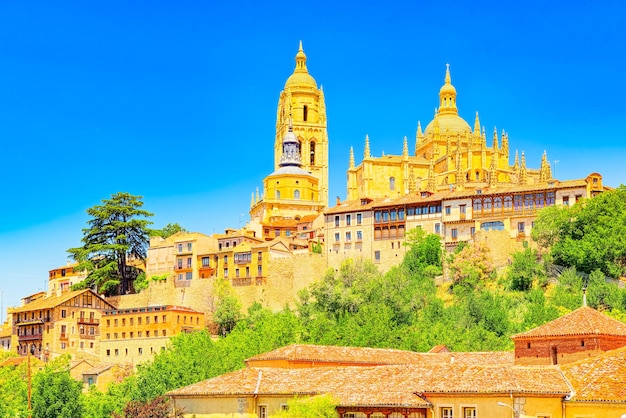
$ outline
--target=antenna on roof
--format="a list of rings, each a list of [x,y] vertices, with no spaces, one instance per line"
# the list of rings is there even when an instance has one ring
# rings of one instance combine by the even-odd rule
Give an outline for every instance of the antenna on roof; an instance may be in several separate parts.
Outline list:
[[[586,307],[587,305],[587,301],[586,292],[588,285],[589,279],[589,275],[582,273],[581,275],[583,279],[582,282],[583,302],[583,307]]]

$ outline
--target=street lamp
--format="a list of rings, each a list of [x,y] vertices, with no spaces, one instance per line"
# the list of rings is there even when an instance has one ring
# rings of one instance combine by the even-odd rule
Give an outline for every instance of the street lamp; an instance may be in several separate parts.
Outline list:
[[[498,402],[497,405],[503,407],[507,407],[512,410],[515,418],[519,418],[519,412],[516,410],[511,406],[507,404],[502,402]]]

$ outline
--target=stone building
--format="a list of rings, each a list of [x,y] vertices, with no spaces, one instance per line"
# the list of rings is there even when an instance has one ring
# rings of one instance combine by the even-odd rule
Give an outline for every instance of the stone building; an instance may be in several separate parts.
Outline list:
[[[511,337],[516,341],[516,352],[452,352],[439,346],[427,353],[385,349],[304,345],[292,345],[250,358],[243,369],[168,392],[178,407],[184,407],[187,415],[199,418],[240,416],[260,418],[269,416],[285,407],[290,398],[329,395],[338,403],[336,410],[341,418],[481,418],[533,417],[538,418],[622,418],[626,402],[626,343],[621,332],[625,325],[589,308],[582,308],[563,317],[523,334]],[[610,345],[596,344],[582,356],[563,357],[569,362],[556,364],[546,363],[544,354],[537,357],[521,355],[517,343],[540,345],[548,336],[558,348],[557,353],[567,353],[571,344],[592,335],[597,327],[601,340],[608,341],[619,335]],[[558,329],[563,328],[560,334],[565,335],[578,325],[577,334],[564,338],[554,338]],[[612,331],[616,326],[620,331]]]
[[[13,342],[18,345],[14,348],[19,355],[26,356],[29,352],[44,361],[67,353],[74,359],[98,359],[100,351],[100,320],[104,311],[115,308],[109,302],[89,289],[65,292],[58,296],[51,296],[39,297],[12,310],[13,332]]]

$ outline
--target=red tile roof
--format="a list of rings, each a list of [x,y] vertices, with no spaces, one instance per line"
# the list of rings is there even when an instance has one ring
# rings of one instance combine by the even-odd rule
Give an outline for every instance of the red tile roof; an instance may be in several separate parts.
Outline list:
[[[581,307],[566,315],[540,326],[525,332],[517,334],[511,337],[514,340],[541,337],[548,337],[582,335],[597,335],[626,336],[626,324],[589,307]]]
[[[554,366],[541,367],[461,365],[419,365],[399,365],[362,367],[357,366],[289,369],[285,368],[266,368],[250,367],[169,392],[168,396],[193,397],[214,397],[249,395],[304,395],[329,394],[336,398],[341,406],[364,406],[385,405],[407,407],[430,407],[429,402],[416,394],[453,393],[498,394],[520,393],[564,396],[570,393],[569,386],[560,371]]]
[[[626,347],[606,352],[590,358],[559,366],[575,391],[570,401],[597,402],[626,402]]]
[[[474,364],[514,364],[514,352],[451,352],[441,351],[433,353],[424,353],[402,350],[360,347],[323,346],[319,345],[294,344],[249,358],[245,362],[254,362],[282,360],[294,362],[314,362],[318,364],[324,363],[331,364],[335,363],[340,364],[386,365],[399,364],[442,364],[453,363],[469,365]]]

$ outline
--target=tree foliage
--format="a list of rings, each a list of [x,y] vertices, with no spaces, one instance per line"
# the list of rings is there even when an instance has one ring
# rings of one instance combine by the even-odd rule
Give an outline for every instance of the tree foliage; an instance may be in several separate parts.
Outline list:
[[[82,246],[67,250],[73,259],[78,262],[76,269],[87,271],[88,275],[85,281],[80,284],[84,287],[96,286],[98,292],[110,295],[134,292],[133,283],[141,272],[138,264],[143,263],[146,257],[147,247],[149,243],[149,226],[151,222],[145,219],[153,214],[142,209],[143,203],[140,196],[136,196],[126,193],[117,193],[112,195],[110,199],[104,199],[102,205],[96,205],[86,211],[92,217],[88,222],[88,227],[83,230]]]
[[[536,252],[527,247],[524,251],[518,252],[512,254],[512,262],[507,274],[507,277],[509,281],[509,286],[511,290],[527,291],[532,288],[534,280],[539,278],[542,282],[545,277],[543,265],[539,263]]]
[[[158,236],[165,239],[179,232],[189,232],[183,227],[177,223],[169,223],[161,229],[156,229],[151,231],[151,236]]]
[[[241,305],[230,283],[227,279],[217,279],[214,283],[214,293],[217,299],[217,301],[213,315],[213,321],[218,327],[220,335],[224,336],[232,330],[241,318]]]
[[[67,418],[79,418],[83,416],[82,388],[82,382],[75,380],[70,376],[69,367],[69,356],[65,356],[52,361],[45,366],[44,370],[35,374],[32,380],[32,416],[35,418],[46,418],[50,417]]]
[[[464,247],[459,253],[454,256],[450,265],[450,270],[454,285],[461,285],[472,288],[486,281],[490,276],[494,269],[490,254],[489,248],[486,243],[481,241]]]
[[[328,395],[317,395],[319,396],[301,398],[297,397],[292,399],[287,402],[287,409],[279,411],[271,415],[272,418],[335,418],[339,416],[336,410],[338,403],[335,399]]]
[[[623,185],[612,191],[604,192],[592,199],[585,199],[577,203],[573,207],[549,208],[542,210],[539,214],[532,232],[533,238],[544,247],[550,247],[550,253],[555,263],[561,265],[575,268],[579,271],[589,274],[598,268],[607,276],[615,278],[626,275],[626,186]]]

